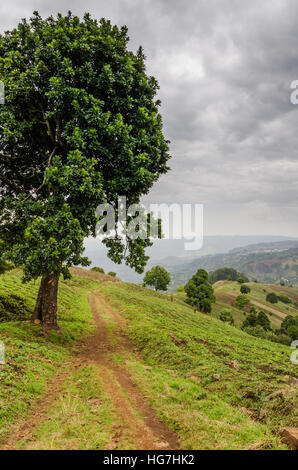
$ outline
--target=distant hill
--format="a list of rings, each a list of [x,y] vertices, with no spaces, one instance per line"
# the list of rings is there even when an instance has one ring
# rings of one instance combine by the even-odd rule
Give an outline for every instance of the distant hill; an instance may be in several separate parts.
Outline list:
[[[156,240],[151,248],[147,249],[147,253],[150,257],[147,268],[151,267],[158,264],[166,267],[173,273],[178,273],[187,271],[186,277],[181,275],[182,283],[185,283],[189,276],[198,264],[198,260],[209,255],[214,255],[218,253],[225,254],[233,250],[244,250],[248,247],[253,247],[261,245],[267,246],[267,245],[279,243],[291,244],[293,240],[286,237],[278,236],[205,236],[202,249],[198,251],[184,251],[184,240]],[[93,266],[101,266],[106,272],[115,271],[123,281],[138,283],[142,282],[143,276],[136,273],[131,269],[124,265],[115,265],[107,256],[107,250],[100,240],[90,238],[85,240],[85,254],[91,261]],[[210,270],[215,269],[211,261]],[[292,245],[286,245],[289,249]],[[190,263],[194,262],[194,268]],[[221,264],[216,266],[221,268]],[[172,285],[176,286],[177,282]],[[298,241],[293,242],[298,244]],[[187,268],[190,264],[190,269]]]
[[[280,328],[281,322],[289,315],[296,316],[298,312],[297,308],[298,298],[298,288],[292,287],[268,284],[250,283],[246,283],[251,289],[250,294],[246,294],[250,301],[249,307],[254,306],[258,311],[261,310],[265,312],[269,317],[272,328]],[[245,319],[245,312],[240,310],[235,307],[235,302],[236,298],[240,293],[240,286],[237,282],[225,281],[219,281],[213,285],[217,301],[214,305],[212,314],[218,318],[222,309],[227,307],[231,309],[236,325],[240,326]],[[285,304],[280,301],[276,304],[272,304],[266,300],[267,293],[275,292],[278,296],[282,294],[290,298],[292,302],[291,304]]]
[[[286,240],[288,241],[270,242],[250,245],[232,250],[228,253],[223,253],[212,255],[204,256],[194,259],[190,262],[177,265],[167,265],[165,262],[165,267],[170,271],[172,279],[172,288],[175,289],[179,285],[184,285],[197,269],[201,268],[205,269],[209,272],[224,266],[228,267],[232,267],[245,274],[252,279],[257,278],[260,282],[275,283],[279,283],[283,278],[287,284],[298,285],[298,241],[294,240]]]

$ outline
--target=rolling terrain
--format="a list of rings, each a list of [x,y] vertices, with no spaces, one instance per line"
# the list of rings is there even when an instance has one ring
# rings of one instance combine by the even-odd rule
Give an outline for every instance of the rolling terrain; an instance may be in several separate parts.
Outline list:
[[[246,283],[246,285],[250,287],[251,292],[245,295],[251,300],[249,306],[255,306],[257,310],[262,310],[268,315],[273,328],[279,328],[282,322],[286,317],[288,315],[297,315],[298,313],[297,307],[295,308],[294,303],[298,301],[298,289],[294,287],[283,286],[272,284]],[[245,317],[243,312],[235,307],[235,302],[236,298],[240,293],[240,286],[237,282],[225,281],[219,281],[213,285],[217,300],[213,307],[213,315],[218,317],[221,310],[228,307],[232,310],[232,314],[235,320],[237,325],[239,325],[244,321]],[[272,304],[266,301],[266,297],[269,292],[274,292],[278,295],[283,294],[289,297],[293,302],[293,304],[285,304],[280,301],[276,304]]]
[[[127,284],[105,275],[77,268],[71,280],[60,282],[58,321],[62,329],[47,336],[38,324],[32,325],[28,320],[38,288],[38,283],[21,284],[21,271],[13,270],[0,277],[0,298],[3,311],[9,311],[11,318],[0,322],[0,339],[5,343],[6,361],[0,368],[0,447],[6,449],[287,449],[286,445],[280,440],[279,431],[282,426],[297,427],[296,368],[290,361],[291,348],[283,345],[256,338],[211,316],[191,310],[178,295],[173,298],[133,284]],[[233,283],[218,283],[216,293],[219,298],[215,310],[231,301],[235,295]],[[252,293],[256,302],[264,302],[261,284]],[[279,305],[275,307],[281,316],[286,313]]]
[[[237,271],[245,273],[251,280],[256,279],[263,283],[279,283],[281,279],[286,281],[286,283],[298,286],[298,242],[295,240],[255,244],[231,250],[227,253],[214,254],[195,258],[190,261],[182,263],[176,265],[164,263],[164,266],[170,271],[172,279],[171,287],[175,290],[180,285],[184,285],[199,268],[202,268],[209,272],[225,266],[235,268]]]

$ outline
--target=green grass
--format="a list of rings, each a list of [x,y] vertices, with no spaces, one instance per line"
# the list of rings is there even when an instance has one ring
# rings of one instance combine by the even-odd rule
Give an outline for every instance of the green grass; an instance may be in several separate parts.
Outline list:
[[[245,295],[250,299],[250,305],[254,305],[257,310],[263,310],[269,317],[273,328],[279,328],[282,321],[288,315],[297,315],[298,311],[293,304],[285,304],[280,301],[276,304],[272,304],[266,301],[267,294],[274,291],[277,295],[284,294],[291,298],[294,303],[298,298],[298,289],[294,287],[289,287],[272,284],[263,284],[250,282],[252,283],[246,283],[251,289],[250,293]],[[241,325],[245,318],[244,312],[234,307],[235,298],[240,294],[240,286],[238,282],[224,281],[220,281],[214,284],[215,293],[218,301],[214,304],[212,314],[218,318],[223,308],[230,308],[237,327]]]
[[[100,288],[108,303],[118,309],[126,320],[125,331],[141,354],[121,347],[112,359],[127,369],[161,419],[176,432],[184,449],[283,449],[287,447],[279,441],[278,433],[281,426],[297,426],[297,399],[295,389],[290,385],[287,376],[297,376],[297,367],[290,363],[291,348],[253,337],[237,328],[223,323],[215,317],[196,312],[184,304],[182,292],[171,302],[169,296],[134,285],[122,283],[102,283],[89,278],[75,277],[60,284],[58,322],[64,330],[45,335],[39,325],[32,325],[28,320],[0,322],[0,340],[5,343],[6,363],[0,366],[0,444],[4,443],[14,424],[27,416],[31,408],[46,391],[50,380],[57,374],[63,380],[62,392],[52,404],[30,438],[18,442],[18,448],[65,449],[102,449],[117,436],[117,417],[95,366],[82,364],[78,367],[73,364],[78,340],[95,331],[87,298],[88,293],[95,287]],[[24,318],[28,318],[28,312],[33,310],[39,283],[21,284],[21,270],[14,270],[0,277],[0,296],[17,295],[22,301],[17,306],[24,305]],[[100,308],[111,344],[121,343],[115,319],[108,309]],[[253,298],[263,302],[266,295],[261,285],[251,284]],[[232,298],[238,294],[239,284],[222,285],[225,293]],[[133,448],[130,434],[124,434],[118,448]],[[215,316],[226,303],[219,300],[215,305]],[[239,363],[239,371],[235,370],[230,363],[235,360]],[[254,420],[245,413],[245,409],[256,414]],[[284,305],[277,305],[283,314],[287,312]],[[220,374],[220,380],[214,381],[213,374]]]
[[[44,334],[39,325],[33,325],[28,321],[22,321],[0,322],[0,340],[5,344],[5,365],[0,365],[0,443],[4,441],[13,423],[25,417],[31,407],[45,390],[48,380],[61,368],[67,368],[72,359],[72,346],[76,340],[91,333],[94,329],[92,318],[87,299],[87,293],[99,284],[89,279],[74,278],[68,281],[61,281],[59,289],[59,305],[58,318],[59,324],[63,328],[62,332],[53,332],[49,337]],[[21,281],[21,270],[13,270],[0,276],[0,295],[16,294],[23,299],[25,307],[32,311],[34,306],[39,284],[32,282],[24,285]]]
[[[29,440],[24,439],[19,441],[17,447],[19,449],[62,450],[76,449],[79,450],[101,450],[112,440],[113,432],[113,423],[115,419],[110,399],[105,393],[97,370],[95,366],[90,365],[80,367],[77,371],[69,375],[65,380],[63,390],[59,397],[49,409],[46,417],[38,426]]]
[[[210,316],[192,310],[178,302],[170,302],[167,297],[142,287],[123,283],[119,285],[106,285],[102,289],[107,300],[120,310],[127,320],[129,337],[142,353],[145,363],[133,357],[128,358],[128,367],[134,378],[143,390],[146,396],[150,396],[153,405],[162,419],[177,432],[185,448],[226,449],[262,448],[271,449],[284,448],[277,437],[279,428],[284,425],[297,426],[297,400],[294,389],[287,384],[286,375],[294,376],[296,372],[295,366],[290,363],[291,348],[253,337]],[[241,411],[242,406],[255,413],[256,420],[253,420]],[[240,371],[236,371],[228,363],[237,359]],[[197,376],[199,383],[186,377],[187,372]],[[220,374],[220,381],[213,381],[212,374]],[[260,413],[266,415],[262,420],[258,419]],[[281,392],[271,398],[270,395],[277,391]],[[114,359],[123,362],[123,357]]]

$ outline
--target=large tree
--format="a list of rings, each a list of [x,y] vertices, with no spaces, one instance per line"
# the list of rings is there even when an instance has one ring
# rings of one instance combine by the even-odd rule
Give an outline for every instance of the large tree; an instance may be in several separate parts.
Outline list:
[[[143,52],[141,48],[135,54],[127,49],[128,39],[127,28],[114,26],[107,20],[96,21],[86,14],[82,20],[71,14],[43,19],[36,11],[29,21],[24,20],[14,29],[0,36],[0,78],[5,84],[5,105],[0,106],[0,236],[6,244],[5,257],[24,269],[24,281],[41,277],[41,283],[33,317],[40,319],[45,328],[57,328],[57,303],[58,281],[60,276],[69,277],[69,266],[74,265],[88,265],[88,261],[83,255],[83,237],[94,236],[97,220],[95,209],[99,204],[107,202],[117,208],[118,196],[126,196],[128,204],[138,203],[142,195],[147,193],[159,176],[167,171],[168,143],[163,136],[162,121],[158,108],[160,103],[156,98],[158,85],[155,79],[146,75]],[[147,239],[119,238],[106,240],[109,257],[116,262],[125,262],[141,273],[146,263],[145,249],[151,242]]]

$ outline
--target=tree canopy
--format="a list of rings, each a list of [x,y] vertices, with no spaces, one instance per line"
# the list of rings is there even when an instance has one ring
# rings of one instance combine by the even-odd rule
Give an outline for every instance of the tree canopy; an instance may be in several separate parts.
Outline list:
[[[288,315],[283,321],[281,324],[281,331],[289,336],[293,340],[298,340],[298,315],[294,316],[292,315]]]
[[[240,288],[241,295],[242,294],[247,294],[251,292],[251,288],[245,284],[242,284]]]
[[[216,269],[216,270],[209,273],[209,280],[211,284],[213,284],[218,281],[220,280],[224,280],[237,281],[240,277],[246,280],[244,281],[248,283],[248,279],[244,274],[240,273],[235,269],[231,267],[223,267]]]
[[[278,303],[279,299],[277,295],[273,292],[269,293],[268,293],[266,297],[266,301],[267,301],[273,304],[276,303]]]
[[[249,298],[245,295],[243,294],[241,294],[237,296],[235,302],[235,306],[241,309],[245,309],[243,308],[250,302]]]
[[[191,278],[185,286],[186,298],[186,302],[190,305],[194,307],[194,309],[199,310],[206,313],[210,313],[212,310],[212,303],[216,301],[212,285],[208,281],[208,273],[203,269],[198,269],[197,273]]]
[[[154,287],[155,290],[166,291],[171,280],[170,275],[166,270],[166,269],[160,266],[155,266],[150,270],[146,272],[143,282],[145,286],[148,285]]]
[[[257,314],[255,313],[251,313],[247,316],[242,325],[242,328],[253,327],[257,326],[257,325],[261,327],[266,331],[271,329],[271,324],[269,319],[265,312],[261,311]]]
[[[0,35],[0,78],[5,86],[5,104],[0,106],[0,236],[6,244],[4,256],[18,266],[23,266],[25,281],[42,276],[44,281],[40,293],[42,297],[49,285],[56,286],[60,273],[68,278],[70,265],[89,265],[88,259],[83,256],[83,241],[86,236],[95,236],[98,219],[94,210],[101,203],[108,202],[116,208],[119,196],[126,196],[128,204],[138,203],[142,195],[147,193],[155,181],[168,170],[168,143],[163,136],[162,121],[158,108],[160,103],[156,98],[158,84],[155,78],[146,75],[144,54],[141,46],[135,54],[127,49],[128,38],[126,25],[120,28],[103,19],[99,22],[86,14],[82,20],[70,13],[44,19],[36,11],[29,21],[24,20],[14,29]],[[143,271],[148,259],[144,249],[151,244],[149,239],[124,239],[117,237],[105,241],[108,248],[108,256],[117,263],[124,262],[139,272]],[[44,321],[42,309],[49,309],[49,304],[40,305],[39,318]],[[57,314],[53,306],[52,319]]]

